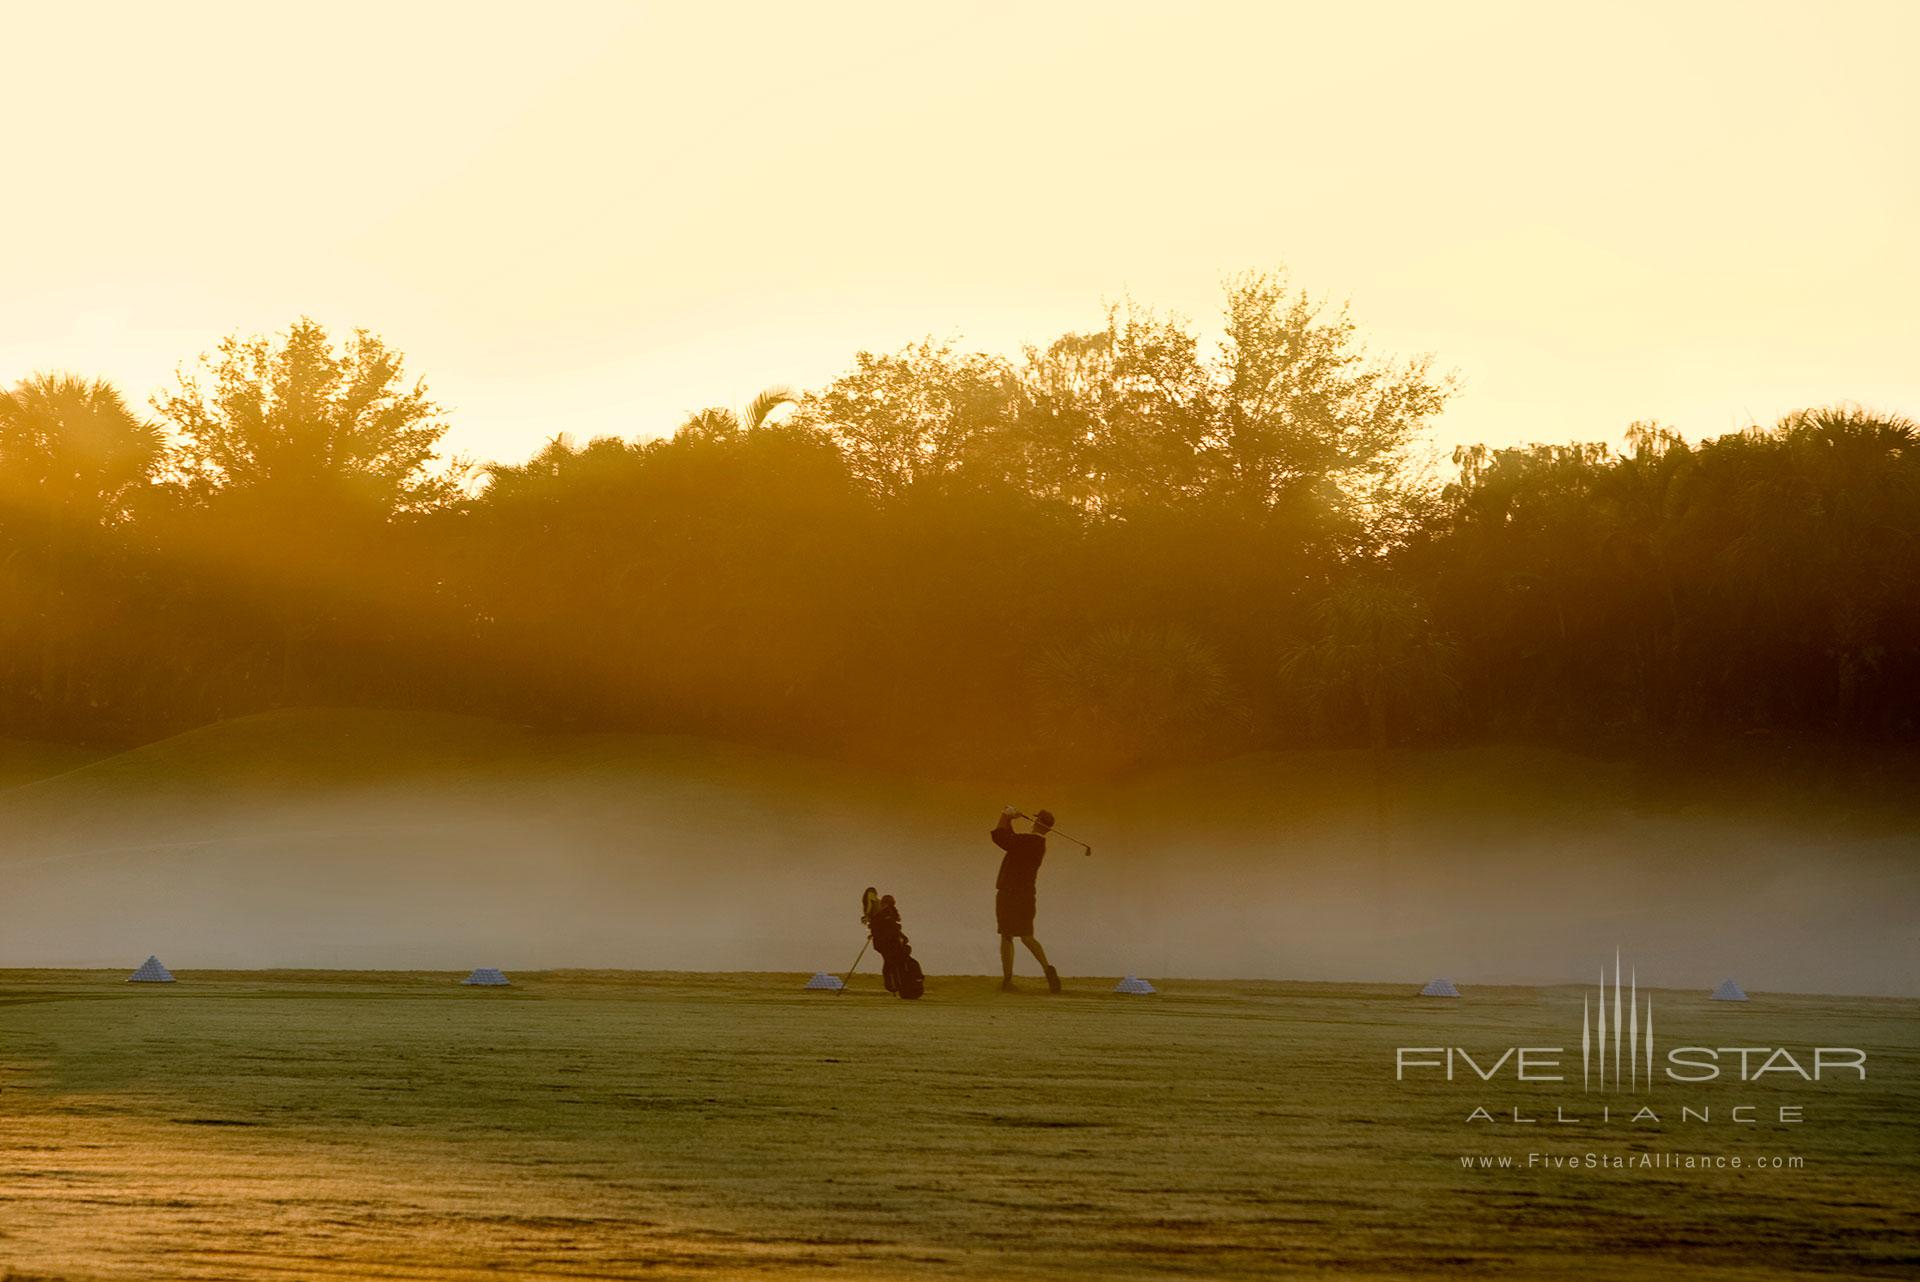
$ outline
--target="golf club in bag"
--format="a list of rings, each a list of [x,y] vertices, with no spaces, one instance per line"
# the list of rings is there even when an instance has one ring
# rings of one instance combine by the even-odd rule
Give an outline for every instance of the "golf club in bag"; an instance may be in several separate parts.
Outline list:
[[[904,999],[913,1000],[920,998],[924,991],[924,977],[920,964],[913,958],[910,944],[902,929],[900,914],[892,895],[882,895],[873,887],[867,887],[862,898],[862,923],[868,928],[868,940],[883,962],[882,976],[886,989]],[[856,958],[855,969],[861,958]]]

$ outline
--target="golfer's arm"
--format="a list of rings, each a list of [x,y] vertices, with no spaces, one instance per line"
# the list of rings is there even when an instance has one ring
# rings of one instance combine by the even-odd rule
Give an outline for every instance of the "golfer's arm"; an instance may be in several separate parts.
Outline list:
[[[1011,838],[1014,831],[1012,825],[1012,816],[1002,812],[995,827],[990,831],[990,835],[995,845],[1004,851],[1011,850]]]
[[[1003,811],[999,814],[997,822],[993,832],[997,834],[1002,833],[1009,833],[1013,831],[1013,816]]]

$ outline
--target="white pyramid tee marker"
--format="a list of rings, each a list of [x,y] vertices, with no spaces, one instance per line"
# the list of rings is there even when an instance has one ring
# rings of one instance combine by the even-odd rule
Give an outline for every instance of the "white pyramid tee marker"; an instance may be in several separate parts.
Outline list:
[[[1117,983],[1113,992],[1131,994],[1152,994],[1157,991],[1152,984],[1132,974],[1128,975]]]
[[[1450,979],[1439,978],[1431,981],[1421,989],[1419,995],[1427,997],[1438,997],[1459,998],[1461,994]]]
[[[127,982],[156,983],[175,983],[174,977],[155,955],[151,955],[130,977]]]
[[[1743,1002],[1749,1000],[1748,996],[1733,979],[1727,978],[1710,996],[1710,1000],[1723,1001],[1736,1001]]]
[[[498,968],[481,967],[474,970],[465,980],[461,981],[463,985],[492,986],[508,986],[510,982]]]
[[[838,991],[844,987],[843,981],[835,976],[824,972],[820,972],[813,975],[803,987],[809,990],[819,990]]]

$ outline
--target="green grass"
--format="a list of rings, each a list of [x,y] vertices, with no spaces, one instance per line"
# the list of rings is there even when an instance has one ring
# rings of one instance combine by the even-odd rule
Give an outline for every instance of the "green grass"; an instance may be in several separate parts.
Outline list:
[[[1580,989],[1476,989],[1460,1002],[1422,1001],[1393,986],[1174,982],[1157,998],[1112,996],[1111,981],[1076,981],[1064,997],[998,994],[990,980],[935,978],[923,1003],[888,1000],[869,976],[843,996],[799,991],[799,976],[564,972],[517,975],[511,990],[462,989],[450,973],[189,972],[172,988],[127,987],[120,972],[0,972],[0,1278],[460,1277],[1227,1278],[1276,1276],[1740,1279],[1912,1276],[1920,1258],[1912,1192],[1920,1178],[1920,1002],[1775,996],[1728,1008],[1688,992],[1657,995],[1668,1037],[1710,1044],[1862,1045],[1873,1057],[1867,1083],[1662,1088],[1656,1105],[1804,1104],[1803,1126],[1467,1126],[1470,1107],[1587,1105],[1576,1090],[1394,1082],[1395,1045],[1577,1044]],[[1801,1156],[1803,1169],[1647,1173],[1461,1170],[1462,1153],[1523,1156],[1529,1151]]]

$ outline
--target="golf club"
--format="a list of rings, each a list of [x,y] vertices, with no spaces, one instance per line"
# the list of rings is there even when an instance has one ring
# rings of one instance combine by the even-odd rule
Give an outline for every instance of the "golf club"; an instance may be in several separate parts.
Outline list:
[[[1056,828],[1050,828],[1047,835],[1056,836],[1073,844],[1081,845],[1086,856],[1090,857],[1093,853],[1091,845],[1070,836]],[[1033,816],[1014,807],[1016,816],[1033,822]]]
[[[871,942],[870,934],[868,938],[864,943],[853,964],[842,980],[842,987],[835,994],[846,991],[846,985],[862,960],[867,949]]]

